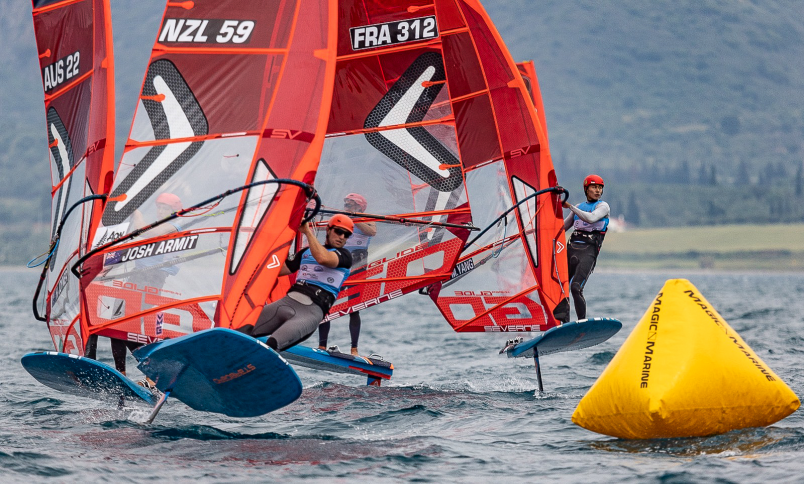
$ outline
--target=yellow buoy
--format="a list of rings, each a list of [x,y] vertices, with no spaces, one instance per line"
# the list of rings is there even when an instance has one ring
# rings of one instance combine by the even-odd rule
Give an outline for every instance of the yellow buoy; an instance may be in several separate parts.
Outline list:
[[[620,438],[637,439],[703,436],[718,434],[741,428],[769,425],[793,413],[800,405],[798,397],[748,346],[689,281],[681,278],[667,281],[651,305],[602,374],[580,402],[572,417],[574,423],[592,431]]]

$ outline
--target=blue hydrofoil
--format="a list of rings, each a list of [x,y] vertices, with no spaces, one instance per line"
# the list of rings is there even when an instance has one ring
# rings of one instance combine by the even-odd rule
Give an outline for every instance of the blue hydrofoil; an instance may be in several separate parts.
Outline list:
[[[500,355],[504,353],[511,357],[533,357],[536,369],[539,391],[543,391],[542,381],[539,361],[539,357],[559,352],[577,350],[596,345],[607,340],[619,331],[622,327],[622,323],[618,320],[610,318],[592,318],[566,323],[549,329],[535,338],[525,341],[517,340],[511,341],[500,351]]]
[[[340,352],[332,349],[325,350],[300,346],[293,346],[282,353],[285,358],[297,365],[318,370],[340,373],[367,376],[367,385],[380,386],[382,380],[389,380],[393,374],[393,364],[373,355],[369,357],[357,356]]]
[[[158,398],[149,390],[140,386],[110,366],[98,361],[81,356],[49,351],[25,354],[20,361],[27,372],[42,384],[59,391],[82,397],[87,397],[116,403],[121,406],[128,402],[143,402],[150,405],[156,405]]]
[[[195,410],[215,412],[235,417],[249,417],[261,415],[276,410],[293,402],[302,394],[302,383],[287,361],[265,344],[251,337],[233,330],[221,328],[214,328],[185,336],[151,344],[137,349],[133,354],[139,362],[138,367],[144,374],[153,380],[164,395],[154,409],[148,421],[152,421],[168,396],[173,396]]]

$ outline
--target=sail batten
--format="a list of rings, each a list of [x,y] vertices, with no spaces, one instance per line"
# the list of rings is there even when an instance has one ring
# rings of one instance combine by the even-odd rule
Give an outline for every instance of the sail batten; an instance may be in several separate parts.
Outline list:
[[[32,0],[32,12],[45,104],[47,144],[49,148],[51,172],[51,253],[46,261],[36,296],[42,298],[34,301],[34,313],[37,318],[47,322],[56,350],[81,354],[86,331],[77,280],[67,268],[88,249],[88,241],[98,221],[102,201],[93,195],[106,193],[108,178],[114,164],[114,96],[110,12],[107,0],[79,0],[57,1]],[[83,210],[72,210],[80,205]]]

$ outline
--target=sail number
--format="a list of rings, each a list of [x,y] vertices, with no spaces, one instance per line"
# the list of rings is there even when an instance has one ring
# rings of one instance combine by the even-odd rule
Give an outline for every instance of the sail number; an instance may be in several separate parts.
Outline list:
[[[50,91],[74,78],[78,76],[80,72],[79,67],[80,53],[77,51],[43,68],[42,71],[45,92]]]
[[[439,36],[435,15],[413,19],[351,28],[350,33],[353,50],[359,50],[435,38]]]
[[[250,20],[201,19],[166,18],[158,39],[159,43],[188,43],[243,44],[248,43],[255,26],[255,22]]]

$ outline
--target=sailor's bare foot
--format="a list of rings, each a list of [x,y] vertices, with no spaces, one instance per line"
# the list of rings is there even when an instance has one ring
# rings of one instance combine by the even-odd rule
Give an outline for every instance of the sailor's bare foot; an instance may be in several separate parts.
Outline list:
[[[351,350],[351,355],[355,356],[359,356],[358,349],[356,347],[352,347]]]
[[[322,350],[326,350],[327,348],[324,346],[320,346],[319,344],[318,349]]]

